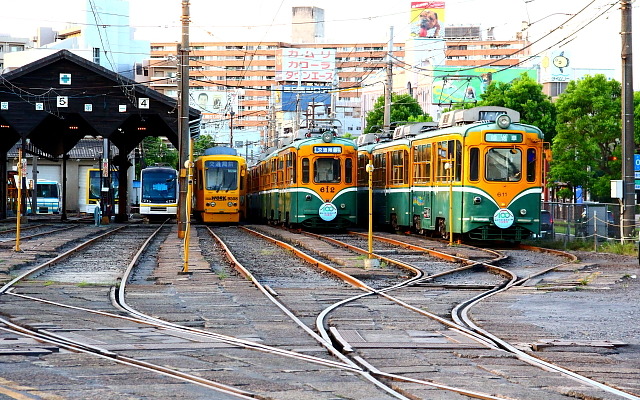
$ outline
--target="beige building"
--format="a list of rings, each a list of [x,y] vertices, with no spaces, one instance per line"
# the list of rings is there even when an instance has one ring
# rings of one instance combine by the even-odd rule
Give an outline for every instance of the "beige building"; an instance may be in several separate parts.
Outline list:
[[[338,119],[343,132],[357,136],[362,132],[365,116],[373,101],[383,93],[388,43],[298,43],[276,42],[192,42],[190,56],[190,103],[202,110],[205,133],[208,128],[216,130],[232,128],[234,138],[242,137],[242,133],[251,134],[245,141],[264,139],[289,130],[296,125],[280,108],[283,86],[292,85],[331,87],[331,105],[328,109],[328,117]],[[414,67],[427,68],[439,65],[452,66],[488,66],[497,67],[517,65],[529,56],[526,40],[501,41],[481,40],[480,27],[446,28],[446,40],[419,41],[410,39],[405,43],[395,43],[393,50],[394,76],[394,93],[412,93],[427,112],[434,112],[430,105],[429,78]],[[176,97],[178,93],[177,64],[177,43],[151,43],[151,58],[136,66],[136,80],[147,84],[154,89],[166,95]],[[287,79],[279,68],[279,58],[289,49],[322,49],[335,52],[335,73],[332,81],[312,82],[300,77]],[[300,7],[298,18],[319,18],[318,10],[312,7]],[[299,33],[309,40],[319,32]],[[303,107],[298,113],[306,113]],[[223,137],[222,142],[230,140]]]
[[[27,38],[18,38],[12,37],[8,35],[0,34],[0,74],[2,73],[5,67],[4,58],[5,54],[24,51],[28,48],[32,47],[32,41]]]
[[[330,86],[338,89],[332,90],[331,114],[341,121],[343,133],[361,134],[362,116],[360,110],[361,83],[367,76],[385,69],[386,43],[322,44],[313,43],[295,44],[280,42],[192,42],[189,62],[191,102],[198,105],[198,91],[210,92],[215,93],[226,93],[227,99],[222,101],[222,108],[218,108],[212,103],[203,109],[203,122],[229,124],[232,111],[234,136],[243,131],[258,131],[265,138],[268,129],[276,130],[276,102],[278,95],[277,85]],[[277,59],[285,49],[322,49],[335,51],[335,75],[332,82],[312,82],[299,78],[295,80],[277,80]],[[147,84],[154,89],[168,96],[177,96],[178,87],[177,70],[177,45],[173,43],[151,43],[151,58],[136,66],[136,80]],[[399,60],[404,59],[404,46],[398,43],[394,48],[394,56]]]

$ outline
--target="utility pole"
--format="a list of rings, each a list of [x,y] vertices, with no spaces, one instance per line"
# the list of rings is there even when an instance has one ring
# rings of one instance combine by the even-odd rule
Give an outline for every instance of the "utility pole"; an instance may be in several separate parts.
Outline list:
[[[383,120],[383,133],[390,133],[390,115],[392,100],[392,91],[393,85],[392,78],[392,69],[393,61],[392,63],[393,45],[393,25],[390,29],[390,35],[388,47],[387,62],[387,66],[386,70],[387,76],[385,87],[385,100]]]
[[[189,0],[182,0],[182,42],[178,49],[180,79],[178,112],[179,120],[179,167],[180,171],[179,178],[179,188],[178,237],[183,239],[186,233],[188,217],[187,212],[188,208],[187,187],[188,183],[187,176],[187,170],[189,162],[190,146],[189,121],[189,25],[190,18],[189,11]]]
[[[635,188],[634,165],[634,153],[635,149],[634,136],[633,76],[632,63],[632,9],[631,0],[621,0],[622,25],[621,29],[622,45],[621,57],[622,61],[622,165],[623,191],[623,210],[620,221],[624,236],[621,240],[630,239],[635,225]]]

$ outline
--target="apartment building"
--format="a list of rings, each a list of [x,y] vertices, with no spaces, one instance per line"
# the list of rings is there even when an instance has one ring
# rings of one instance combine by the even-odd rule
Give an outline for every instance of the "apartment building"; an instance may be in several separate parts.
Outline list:
[[[278,102],[282,95],[283,87],[298,86],[306,88],[323,87],[317,91],[331,92],[331,103],[327,104],[331,116],[340,120],[343,133],[361,134],[360,93],[360,82],[371,74],[384,69],[387,50],[387,43],[321,44],[313,43],[295,44],[280,42],[192,42],[189,65],[191,103],[198,105],[198,91],[217,93],[224,93],[220,108],[213,106],[203,109],[203,122],[214,125],[220,122],[228,124],[231,117],[234,131],[250,130],[264,132],[269,128],[275,130],[287,124],[285,117],[279,119],[277,115],[282,112]],[[173,43],[151,43],[151,58],[136,66],[136,81],[147,83],[153,89],[170,96],[176,96],[178,88],[177,73],[177,45]],[[286,49],[327,50],[335,52],[335,67],[331,81],[319,81],[309,80],[301,75],[297,77],[279,76],[278,59]],[[398,43],[394,48],[394,56],[401,61],[404,57],[404,46]]]
[[[6,53],[10,53],[23,51],[32,46],[32,41],[27,38],[19,38],[13,37],[8,35],[0,34],[0,73],[2,73],[5,67],[4,58]]]
[[[192,42],[189,61],[190,99],[192,106],[201,106],[198,101],[202,92],[206,93],[202,98],[209,98],[209,107],[202,105],[204,132],[208,129],[219,132],[232,127],[235,136],[252,133],[246,140],[255,140],[256,135],[262,139],[292,131],[296,125],[295,118],[305,118],[306,109],[302,107],[296,110],[297,116],[287,112],[282,102],[283,92],[290,91],[292,87],[317,88],[317,92],[331,93],[327,105],[328,117],[337,119],[342,132],[358,136],[362,131],[367,107],[362,104],[363,92],[372,93],[372,88],[362,89],[362,83],[374,76],[385,77],[387,43],[322,43],[252,42]],[[529,55],[526,40],[497,41],[488,36],[483,39],[479,27],[452,27],[447,30],[445,41],[433,42],[439,49],[441,56],[432,61],[432,65],[500,67],[518,65]],[[136,65],[136,79],[169,96],[177,96],[179,83],[177,78],[178,52],[176,43],[151,43],[151,58]],[[308,81],[298,74],[282,74],[282,56],[291,49],[335,51],[335,70],[332,81]],[[417,59],[410,41],[393,45],[393,62],[403,66],[394,70],[394,74],[403,74]],[[373,96],[383,95],[383,85],[374,84]],[[423,52],[434,54],[433,45]],[[414,83],[413,93],[421,92]],[[405,59],[405,49],[411,53]]]

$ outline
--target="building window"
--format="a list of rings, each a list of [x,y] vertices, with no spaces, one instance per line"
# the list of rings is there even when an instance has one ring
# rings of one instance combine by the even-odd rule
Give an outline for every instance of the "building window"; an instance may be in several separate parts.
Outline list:
[[[93,61],[94,63],[99,65],[100,63],[100,48],[93,48]]]

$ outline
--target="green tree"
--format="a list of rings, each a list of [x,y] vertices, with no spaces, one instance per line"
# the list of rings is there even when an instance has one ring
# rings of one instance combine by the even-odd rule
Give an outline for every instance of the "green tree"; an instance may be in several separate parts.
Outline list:
[[[200,156],[203,155],[205,150],[212,147],[216,146],[214,139],[212,136],[205,134],[200,134],[193,142],[193,158],[194,160]]]
[[[594,76],[587,76],[580,80],[569,82],[566,91],[560,95],[556,103],[557,111],[557,134],[552,144],[552,159],[549,176],[550,181],[555,181],[556,185],[562,182],[567,184],[571,189],[581,186],[590,192],[592,199],[599,201],[610,201],[610,179],[620,179],[621,171],[620,155],[621,119],[621,84],[614,80],[608,80],[602,73]]]
[[[509,108],[518,111],[520,114],[521,122],[535,126],[542,130],[545,136],[545,141],[551,142],[556,133],[556,108],[549,97],[542,92],[542,85],[538,83],[524,72],[521,76],[508,83],[502,82],[492,82],[484,93],[480,95],[481,100],[476,106],[500,106]]]
[[[390,113],[390,120],[392,123],[397,122],[419,122],[423,119],[426,121],[433,121],[429,115],[425,114],[418,103],[411,95],[405,94],[400,95],[392,94],[392,103]],[[366,115],[366,125],[364,133],[374,133],[382,130],[384,119],[384,107],[385,101],[384,96],[380,96],[376,101],[372,110]]]
[[[177,168],[179,159],[178,151],[172,146],[168,146],[162,138],[158,137],[147,137],[143,139],[142,146],[142,152],[143,164],[145,167],[152,166],[166,166],[174,168]]]

